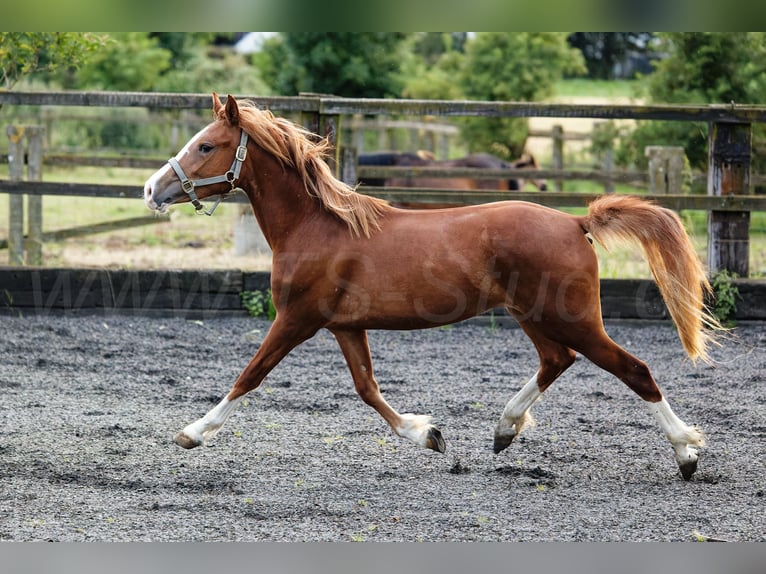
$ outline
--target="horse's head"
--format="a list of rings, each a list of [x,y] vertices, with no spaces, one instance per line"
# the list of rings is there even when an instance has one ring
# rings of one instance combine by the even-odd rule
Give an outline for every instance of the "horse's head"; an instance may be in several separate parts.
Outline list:
[[[239,124],[239,110],[236,100],[229,95],[224,106],[217,94],[213,93],[213,109],[216,120],[192,137],[176,156],[170,160],[147,180],[144,186],[144,199],[148,208],[161,213],[166,212],[170,205],[190,201],[198,212],[205,210],[200,200],[216,195],[221,196],[232,191],[239,176],[242,163],[246,156],[247,136]]]
[[[520,158],[511,162],[511,167],[518,169],[540,170],[540,167],[535,157],[529,153],[524,153]],[[547,191],[547,182],[543,179],[533,179],[529,181],[540,191]],[[518,185],[515,189],[523,188],[524,184],[523,179],[516,184]]]

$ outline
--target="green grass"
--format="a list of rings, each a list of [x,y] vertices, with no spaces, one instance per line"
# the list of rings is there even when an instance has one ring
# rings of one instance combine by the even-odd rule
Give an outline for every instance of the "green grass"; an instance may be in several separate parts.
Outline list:
[[[632,98],[641,97],[642,82],[634,80],[617,80],[613,81],[599,80],[575,79],[560,80],[555,85],[555,97],[594,97],[617,98]]]

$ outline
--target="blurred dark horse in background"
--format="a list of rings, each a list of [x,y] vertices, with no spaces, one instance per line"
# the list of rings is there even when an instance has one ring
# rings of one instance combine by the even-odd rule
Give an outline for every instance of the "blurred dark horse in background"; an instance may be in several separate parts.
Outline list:
[[[509,162],[488,153],[477,153],[451,160],[436,160],[431,152],[418,151],[419,152],[384,152],[359,155],[358,162],[359,166],[380,166],[450,168],[507,169],[522,169],[537,170],[541,168],[533,155],[526,153],[516,160]],[[360,178],[359,183],[364,185],[415,188],[514,191],[521,190],[525,187],[527,180],[517,178],[501,179],[488,179],[464,177],[396,177],[387,179],[379,178]],[[547,191],[547,185],[544,179],[530,179],[529,182],[540,191]]]

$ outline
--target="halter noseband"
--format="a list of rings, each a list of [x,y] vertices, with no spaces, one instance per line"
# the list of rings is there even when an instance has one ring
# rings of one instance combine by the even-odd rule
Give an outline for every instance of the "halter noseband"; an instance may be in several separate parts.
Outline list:
[[[235,153],[235,158],[229,171],[222,175],[196,180],[190,180],[186,175],[176,158],[169,159],[168,163],[172,168],[180,180],[183,191],[188,194],[191,202],[194,206],[197,214],[212,215],[224,196],[242,189],[235,186],[234,182],[238,179],[242,164],[246,158],[248,135],[243,129],[241,133],[240,141]],[[212,209],[206,210],[194,191],[195,187],[209,185],[222,182],[228,182],[231,186],[230,191],[223,194],[218,195]]]

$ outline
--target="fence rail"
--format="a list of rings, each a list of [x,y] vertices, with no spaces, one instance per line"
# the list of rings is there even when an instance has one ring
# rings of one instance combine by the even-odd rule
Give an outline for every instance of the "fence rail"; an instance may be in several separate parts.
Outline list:
[[[708,264],[714,270],[725,269],[748,276],[749,228],[750,210],[765,211],[764,198],[752,195],[753,176],[750,172],[752,123],[766,123],[766,107],[735,104],[693,105],[583,105],[512,102],[412,100],[342,98],[317,94],[302,94],[295,97],[261,97],[244,95],[260,106],[278,112],[300,114],[300,121],[312,131],[330,137],[340,151],[349,142],[340,134],[346,118],[357,115],[454,117],[461,116],[506,117],[536,117],[690,121],[708,123],[709,160],[707,196],[657,195],[651,197],[663,205],[677,209],[703,209],[710,212],[709,225]],[[0,92],[0,105],[136,107],[155,109],[210,109],[211,95],[123,92],[63,92]],[[369,188],[364,192],[390,199],[405,198],[422,202],[475,203],[505,199],[524,199],[559,207],[583,205],[593,197],[586,194],[474,192],[457,193],[440,190]],[[113,186],[44,182],[0,181],[0,191],[14,196],[71,195],[118,197],[140,197],[141,190],[131,186]],[[516,176],[556,179],[592,179],[609,183],[614,181],[643,182],[646,176],[614,170],[603,172],[576,170],[526,170]],[[153,167],[155,159],[134,160],[124,162],[130,166]],[[333,158],[337,174],[341,175],[345,156],[340,152]],[[75,164],[80,161],[69,157],[59,156],[51,161]],[[503,173],[482,173],[480,177],[511,177],[505,169]],[[121,159],[98,159],[103,165]]]
[[[439,189],[363,186],[358,189],[361,193],[394,202],[432,204],[472,205],[510,200],[527,201],[551,207],[585,207],[601,194],[570,192],[548,192],[452,190]],[[0,180],[0,191],[4,193],[38,196],[67,196],[142,199],[143,190],[138,186],[80,183],[34,182]],[[744,195],[709,196],[673,194],[652,195],[645,193],[642,197],[674,210],[731,211],[766,211],[766,196]],[[247,198],[240,193],[227,197],[226,202],[247,203]]]
[[[282,112],[311,112],[326,115],[349,115],[353,114],[384,115],[444,116],[541,117],[690,121],[725,123],[766,123],[766,106],[734,104],[680,105],[618,105],[606,104],[596,105],[532,103],[522,102],[417,100],[343,98],[332,96],[306,94],[292,97],[267,97],[237,94],[237,98],[248,98],[260,106]],[[138,107],[162,109],[210,109],[212,96],[206,94],[171,93],[67,91],[39,92],[0,92],[0,104],[51,106],[73,106]]]

